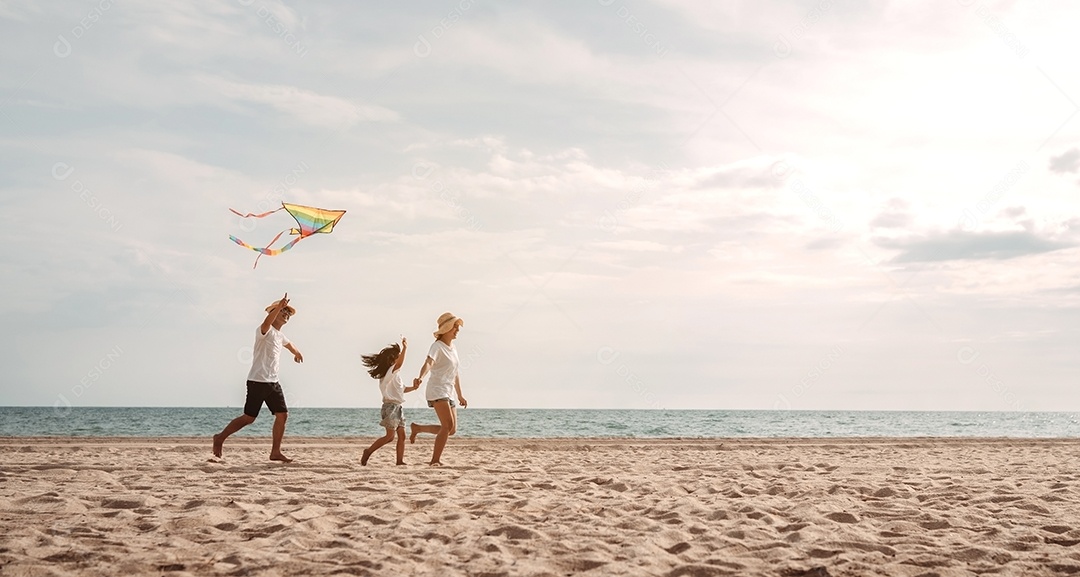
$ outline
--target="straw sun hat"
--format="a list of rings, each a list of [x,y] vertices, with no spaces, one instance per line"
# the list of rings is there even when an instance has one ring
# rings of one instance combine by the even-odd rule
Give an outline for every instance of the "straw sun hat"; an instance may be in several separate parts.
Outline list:
[[[441,314],[437,322],[438,326],[438,330],[433,333],[436,339],[437,338],[446,333],[456,326],[463,326],[463,320],[448,312]]]
[[[296,309],[290,305],[286,305],[284,312],[291,316],[296,314]],[[278,306],[281,301],[277,300],[267,307],[266,307],[265,311],[268,312],[272,311],[276,306]]]

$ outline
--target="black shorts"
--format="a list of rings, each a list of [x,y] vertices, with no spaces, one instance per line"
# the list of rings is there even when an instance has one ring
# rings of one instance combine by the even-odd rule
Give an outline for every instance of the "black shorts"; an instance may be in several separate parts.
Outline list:
[[[287,413],[288,411],[283,393],[279,383],[269,383],[247,380],[247,393],[244,410],[244,414],[254,418],[258,416],[264,402],[272,414]]]

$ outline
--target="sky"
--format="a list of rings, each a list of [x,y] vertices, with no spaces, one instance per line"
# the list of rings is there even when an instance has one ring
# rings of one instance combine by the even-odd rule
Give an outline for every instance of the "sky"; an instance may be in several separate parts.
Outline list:
[[[303,365],[284,358],[281,379],[290,407],[378,407],[380,393],[359,360],[405,335],[410,344],[402,373],[408,381],[420,370],[439,314],[449,311],[465,320],[457,341],[464,397],[476,408],[1080,411],[1080,281],[1080,81],[1075,64],[1080,6],[1065,2],[596,0],[539,2],[421,1],[397,4],[258,0],[0,2],[0,215],[2,294],[0,301],[0,406],[242,406],[254,335],[266,306],[287,292],[298,312],[283,331],[305,355]],[[284,202],[348,211],[331,234],[307,237],[288,253],[263,258],[229,241],[230,234],[260,247],[294,224],[286,212],[246,221],[231,213],[272,211]],[[410,393],[406,407],[423,406],[422,393]]]

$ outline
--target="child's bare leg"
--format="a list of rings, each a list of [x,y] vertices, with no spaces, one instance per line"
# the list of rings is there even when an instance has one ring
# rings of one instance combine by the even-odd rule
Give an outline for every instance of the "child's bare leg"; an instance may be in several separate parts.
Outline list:
[[[441,425],[422,425],[414,423],[410,423],[410,443],[415,443],[416,436],[420,433],[427,433],[437,435],[441,429]]]
[[[405,448],[405,431],[404,427],[398,427],[396,431],[397,435],[396,452],[397,461],[396,462],[397,465],[404,465],[405,463],[403,459]]]
[[[292,460],[281,453],[281,444],[283,437],[288,416],[287,412],[275,413],[275,421],[272,428],[272,447],[270,457],[271,460],[286,462],[291,462]]]
[[[370,457],[373,453],[384,445],[393,440],[394,436],[394,430],[386,426],[386,433],[384,436],[377,439],[373,442],[369,448],[364,450],[362,456],[361,465],[365,467]]]
[[[440,421],[439,429],[436,438],[430,465],[441,465],[441,454],[450,435],[456,432],[456,416],[448,401],[440,401],[435,403],[435,409]]]
[[[242,415],[234,419],[226,425],[222,432],[213,436],[213,455],[220,458],[222,454],[222,447],[225,440],[231,435],[251,423],[255,421],[255,417],[243,413]]]

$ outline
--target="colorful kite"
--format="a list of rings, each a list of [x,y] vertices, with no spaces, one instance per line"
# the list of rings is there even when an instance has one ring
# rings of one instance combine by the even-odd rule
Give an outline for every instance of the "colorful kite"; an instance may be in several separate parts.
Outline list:
[[[286,210],[296,221],[300,228],[291,228],[288,233],[299,236],[278,250],[269,248],[287,231],[280,232],[265,248],[254,247],[231,235],[230,240],[242,246],[260,253],[256,258],[253,268],[257,266],[258,261],[263,255],[275,256],[290,249],[300,240],[317,233],[330,233],[346,211],[342,210],[327,210],[282,202],[282,208],[260,214],[247,213],[246,215],[232,209],[229,210],[242,218],[262,218],[281,210]]]

